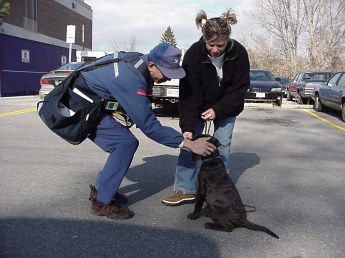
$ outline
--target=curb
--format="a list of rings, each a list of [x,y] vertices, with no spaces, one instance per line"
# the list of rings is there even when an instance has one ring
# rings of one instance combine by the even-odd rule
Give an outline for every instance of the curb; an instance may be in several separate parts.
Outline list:
[[[296,102],[290,101],[283,101],[281,106],[280,107],[275,105],[272,103],[264,103],[256,102],[254,103],[246,102],[244,105],[245,108],[273,108],[292,109],[313,109],[313,105],[297,104]]]

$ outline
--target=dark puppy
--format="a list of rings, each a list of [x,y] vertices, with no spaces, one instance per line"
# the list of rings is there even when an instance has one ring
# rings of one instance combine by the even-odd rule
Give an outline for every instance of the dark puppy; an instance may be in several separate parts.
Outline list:
[[[241,199],[239,192],[227,173],[225,167],[217,149],[210,156],[204,157],[194,154],[192,159],[195,161],[199,159],[203,160],[198,177],[199,184],[194,211],[188,215],[189,219],[193,220],[197,219],[202,209],[203,204],[205,200],[207,201],[210,217],[214,223],[209,222],[205,224],[205,228],[231,232],[234,228],[243,227],[257,231],[262,231],[270,235],[279,239],[277,235],[267,228],[250,222],[247,219],[246,211]],[[219,141],[215,138],[211,136],[210,142],[219,148],[220,144]],[[197,138],[208,136],[206,135],[202,135]]]

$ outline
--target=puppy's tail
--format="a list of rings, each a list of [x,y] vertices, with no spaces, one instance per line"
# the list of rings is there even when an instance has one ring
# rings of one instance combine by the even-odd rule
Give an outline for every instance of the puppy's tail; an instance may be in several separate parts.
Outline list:
[[[242,224],[240,225],[242,226],[249,229],[256,231],[261,231],[266,233],[278,239],[279,239],[278,235],[277,235],[269,229],[263,226],[255,224],[247,220]]]

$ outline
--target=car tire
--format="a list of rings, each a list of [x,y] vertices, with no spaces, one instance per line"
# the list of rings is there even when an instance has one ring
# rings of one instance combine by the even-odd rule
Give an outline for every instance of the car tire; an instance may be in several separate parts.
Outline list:
[[[299,93],[297,96],[297,104],[307,104],[307,99],[303,98]]]
[[[315,111],[321,112],[323,108],[319,97],[318,94],[316,97],[315,95],[315,99],[314,103],[313,108]],[[343,111],[344,109],[344,104],[343,106]]]
[[[287,101],[292,101],[292,97],[289,91],[287,93]]]
[[[282,99],[276,99],[275,103],[277,107],[278,105],[279,107],[282,106]]]
[[[342,105],[342,119],[345,123],[345,102],[343,102]]]

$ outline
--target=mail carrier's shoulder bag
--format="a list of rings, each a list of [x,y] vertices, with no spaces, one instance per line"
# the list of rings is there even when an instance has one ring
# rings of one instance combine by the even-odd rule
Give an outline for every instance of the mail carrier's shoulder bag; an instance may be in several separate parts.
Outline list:
[[[45,99],[37,103],[37,111],[40,117],[49,129],[68,142],[75,145],[79,144],[85,140],[96,126],[104,106],[104,100],[101,98],[89,88],[84,79],[81,72],[93,70],[103,66],[123,60],[118,58],[111,58],[113,59],[96,63],[83,67],[73,72],[62,82],[43,98]],[[139,52],[137,58],[141,55]],[[136,58],[130,58],[135,60]]]

